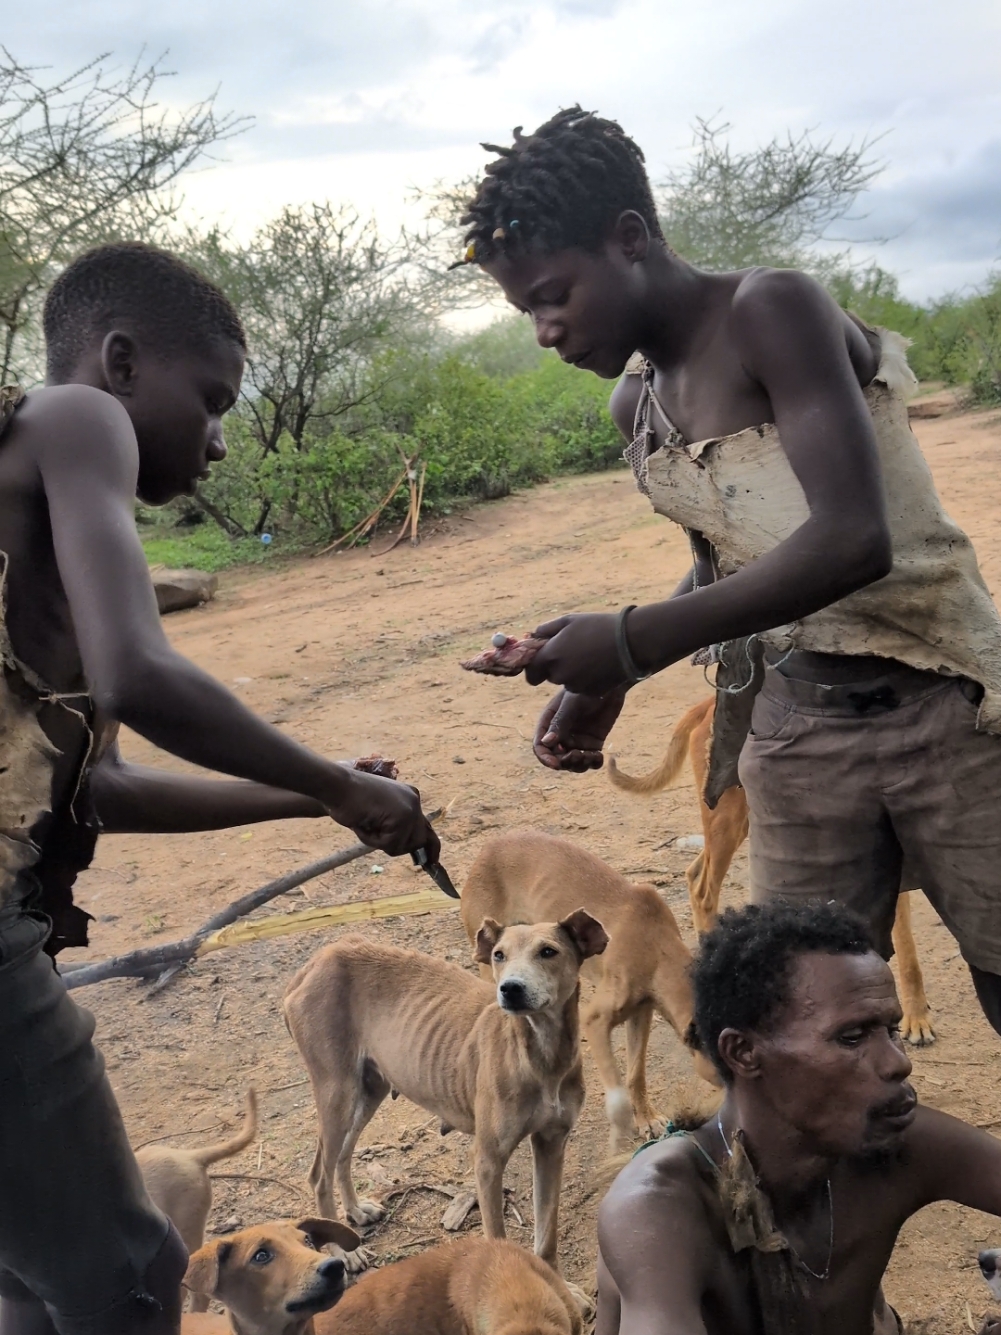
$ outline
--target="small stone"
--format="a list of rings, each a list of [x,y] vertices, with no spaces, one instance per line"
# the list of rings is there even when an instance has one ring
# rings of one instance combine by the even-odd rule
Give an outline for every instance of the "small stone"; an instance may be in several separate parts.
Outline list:
[[[234,1215],[215,1227],[212,1231],[216,1233],[226,1234],[240,1230],[243,1226],[243,1222],[241,1218]]]
[[[453,759],[453,763],[459,765],[465,764],[466,762],[464,758],[460,756],[454,756]]]

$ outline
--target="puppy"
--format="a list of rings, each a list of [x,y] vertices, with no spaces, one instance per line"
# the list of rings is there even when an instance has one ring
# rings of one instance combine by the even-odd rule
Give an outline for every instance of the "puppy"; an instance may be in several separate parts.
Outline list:
[[[190,1257],[183,1285],[203,1300],[218,1299],[228,1310],[228,1325],[221,1325],[219,1317],[187,1313],[182,1319],[182,1335],[213,1335],[226,1329],[236,1335],[315,1335],[314,1317],[337,1303],[343,1294],[345,1269],[342,1258],[324,1255],[317,1249],[328,1242],[350,1251],[359,1246],[359,1236],[342,1223],[328,1219],[306,1218],[296,1221],[279,1221],[246,1229],[204,1245]]]
[[[531,1137],[534,1166],[535,1253],[556,1265],[558,1208],[566,1139],[578,1117],[584,1098],[578,1023],[579,973],[583,961],[604,950],[608,939],[600,923],[582,909],[558,921],[504,928],[487,918],[476,933],[474,959],[492,970],[493,986],[455,965],[354,935],[322,949],[289,984],[284,1003],[286,1022],[309,1072],[321,1127],[311,1178],[320,1212],[333,1218],[335,1177],[347,1218],[356,1225],[376,1220],[384,1213],[378,1204],[357,1199],[350,1163],[358,1137],[391,1089],[440,1117],[444,1125],[474,1135],[474,1168],[484,1230],[489,1238],[504,1238],[503,1173],[512,1152],[523,1139]]]
[[[249,1146],[257,1136],[257,1094],[251,1087],[246,1094],[247,1110],[243,1127],[237,1135],[226,1141],[200,1149],[185,1149],[156,1145],[145,1146],[135,1153],[149,1195],[153,1201],[173,1223],[190,1254],[202,1247],[206,1222],[212,1203],[212,1187],[207,1169],[212,1164],[234,1156]],[[208,1303],[197,1296],[192,1301],[192,1311],[205,1311]]]
[[[338,1306],[315,1319],[315,1335],[445,1335],[581,1335],[582,1321],[575,1298],[561,1278],[541,1260],[507,1240],[469,1237],[444,1245],[366,1275],[349,1290]]]
[[[581,1024],[604,1085],[612,1155],[621,1154],[631,1145],[635,1120],[646,1137],[660,1136],[665,1126],[651,1106],[646,1083],[646,1053],[654,1010],[660,1013],[681,1037],[686,1033],[694,1011],[688,971],[692,955],[682,940],[674,915],[653,885],[634,885],[600,859],[568,841],[533,830],[515,830],[488,841],[476,857],[462,890],[461,917],[471,940],[485,914],[505,924],[561,915],[578,903],[601,920],[610,936],[607,951],[583,965],[582,974],[596,983],[593,996],[581,1006]],[[610,1038],[614,1027],[626,1025],[627,1081],[624,1087]],[[716,1086],[719,1076],[703,1053],[691,1052],[697,1073]]]

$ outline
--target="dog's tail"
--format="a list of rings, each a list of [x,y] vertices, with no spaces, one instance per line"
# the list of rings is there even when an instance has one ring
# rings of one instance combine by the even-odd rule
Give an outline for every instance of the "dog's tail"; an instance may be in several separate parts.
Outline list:
[[[709,697],[689,709],[677,723],[664,759],[656,769],[642,776],[631,776],[619,770],[613,757],[609,757],[607,767],[608,777],[613,785],[626,791],[638,794],[650,794],[664,789],[674,781],[682,768],[688,752],[690,738],[693,731],[703,723],[709,710],[715,706],[715,697]]]
[[[234,1156],[249,1146],[257,1136],[258,1126],[258,1117],[257,1096],[254,1087],[247,1089],[246,1100],[247,1110],[243,1126],[240,1132],[230,1140],[192,1151],[194,1159],[204,1167]]]

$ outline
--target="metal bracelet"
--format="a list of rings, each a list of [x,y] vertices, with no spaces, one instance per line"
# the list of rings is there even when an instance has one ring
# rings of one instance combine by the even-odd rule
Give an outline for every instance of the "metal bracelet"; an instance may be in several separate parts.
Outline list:
[[[632,685],[645,680],[652,676],[652,672],[644,672],[639,669],[629,648],[626,629],[627,616],[636,608],[635,604],[624,607],[619,613],[616,624],[616,643],[620,665],[627,679]]]

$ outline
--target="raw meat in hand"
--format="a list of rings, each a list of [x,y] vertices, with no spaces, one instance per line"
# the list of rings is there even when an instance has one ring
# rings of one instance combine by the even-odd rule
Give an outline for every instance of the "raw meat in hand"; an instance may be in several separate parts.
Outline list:
[[[530,636],[519,639],[499,633],[493,637],[492,646],[471,659],[460,663],[463,669],[483,674],[506,677],[516,676],[524,670],[547,641]]]
[[[371,755],[347,762],[356,770],[395,780],[400,776],[395,760],[386,758],[376,755]]]

